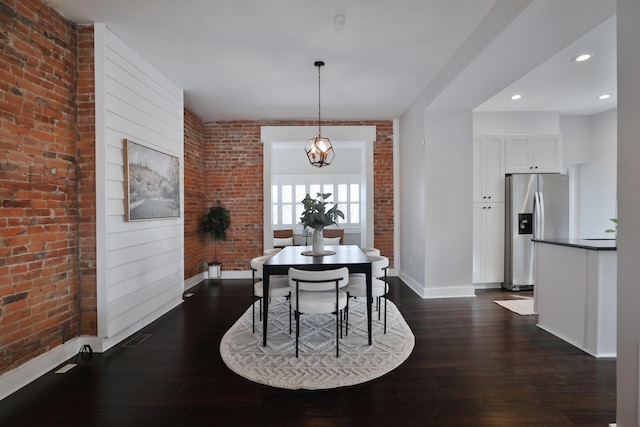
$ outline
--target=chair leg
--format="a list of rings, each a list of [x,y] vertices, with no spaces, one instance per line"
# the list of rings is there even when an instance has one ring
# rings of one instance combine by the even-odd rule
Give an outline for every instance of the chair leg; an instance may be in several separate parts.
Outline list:
[[[339,325],[339,318],[341,314],[341,312],[337,310],[336,313],[336,356],[338,359],[339,355],[339,331],[338,333]]]
[[[292,314],[292,310],[290,300],[290,298],[288,298],[289,300],[289,334],[293,333],[292,332],[291,319]],[[386,317],[385,318],[386,320]]]
[[[296,352],[296,358],[298,358],[298,343],[299,337],[300,323],[299,321],[300,313],[296,311],[295,313],[294,311],[294,316],[296,320],[295,342]]]
[[[348,336],[349,318],[349,300],[350,298],[348,293],[347,296],[347,302],[346,307],[344,313],[344,317],[346,325],[345,327],[346,333],[345,331],[345,336]]]
[[[386,334],[387,330],[387,299],[386,294],[384,298],[384,303],[385,307],[384,308],[384,334]]]
[[[259,301],[260,312],[260,316],[261,316],[262,304],[262,298],[258,297],[254,295],[253,297],[252,306],[252,333],[255,333],[255,301]]]

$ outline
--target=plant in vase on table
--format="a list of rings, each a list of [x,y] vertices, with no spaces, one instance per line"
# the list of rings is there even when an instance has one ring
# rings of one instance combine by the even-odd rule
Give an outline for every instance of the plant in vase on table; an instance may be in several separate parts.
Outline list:
[[[334,204],[328,211],[326,206],[330,203],[325,201],[331,196],[331,193],[317,193],[316,199],[312,199],[308,193],[302,201],[304,209],[300,220],[306,230],[307,227],[314,229],[312,244],[314,254],[320,254],[324,253],[323,236],[322,230],[326,227],[335,224],[338,217],[345,219],[343,212],[339,210],[337,204]]]

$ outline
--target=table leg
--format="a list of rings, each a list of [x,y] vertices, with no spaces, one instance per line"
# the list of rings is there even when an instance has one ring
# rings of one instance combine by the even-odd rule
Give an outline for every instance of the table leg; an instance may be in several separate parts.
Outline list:
[[[372,272],[370,267],[365,275],[366,279],[367,311],[368,340],[368,344],[372,346],[372,304],[373,300],[372,293]]]
[[[263,347],[266,347],[267,343],[267,334],[268,316],[269,294],[269,274],[266,268],[263,267],[263,296],[262,300],[263,302]]]

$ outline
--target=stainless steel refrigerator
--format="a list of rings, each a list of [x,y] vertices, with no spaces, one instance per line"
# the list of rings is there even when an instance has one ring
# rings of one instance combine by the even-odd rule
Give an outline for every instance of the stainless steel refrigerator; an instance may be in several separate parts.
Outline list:
[[[506,176],[505,213],[505,270],[503,288],[514,291],[530,289],[534,286],[534,250],[532,238],[540,239],[547,238],[569,238],[569,176],[564,174],[519,174]]]

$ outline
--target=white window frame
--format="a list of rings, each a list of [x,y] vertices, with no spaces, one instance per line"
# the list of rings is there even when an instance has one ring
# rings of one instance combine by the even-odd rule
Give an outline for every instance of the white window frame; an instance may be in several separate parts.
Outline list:
[[[323,126],[323,135],[330,138],[334,147],[338,147],[342,144],[360,148],[361,152],[360,178],[361,182],[361,207],[360,246],[373,246],[374,242],[373,175],[373,151],[376,134],[376,126]],[[261,140],[263,144],[263,216],[264,231],[263,240],[265,249],[272,247],[273,241],[271,190],[272,178],[271,163],[275,144],[284,143],[298,144],[302,150],[310,135],[317,133],[317,126],[262,126],[261,131]]]
[[[313,186],[319,186],[322,193],[332,193],[331,199],[332,203],[328,204],[327,209],[332,207],[338,196],[335,187],[339,185],[347,185],[347,200],[338,202],[341,209],[345,215],[345,219],[338,218],[338,226],[344,229],[347,234],[360,232],[360,225],[363,220],[362,216],[365,210],[362,201],[361,174],[337,174],[325,175],[273,175],[271,183],[272,193],[271,214],[271,224],[273,229],[282,228],[293,228],[295,234],[302,234],[303,227],[299,220],[302,209],[302,199],[307,193],[314,199],[317,195],[317,189],[312,189]],[[289,204],[293,212],[291,224],[282,223],[281,219],[283,208]],[[288,185],[292,187],[293,200],[289,202],[283,202],[282,188]],[[350,206],[356,203],[359,208],[357,218],[351,218],[350,213]],[[354,202],[351,197],[351,185],[358,185],[358,199]],[[298,186],[305,186],[304,193],[300,198],[295,194]],[[278,213],[280,217],[277,222],[273,219],[274,206],[278,206]],[[333,185],[334,191],[326,190],[326,185]],[[277,191],[277,197],[273,197],[274,187]]]

